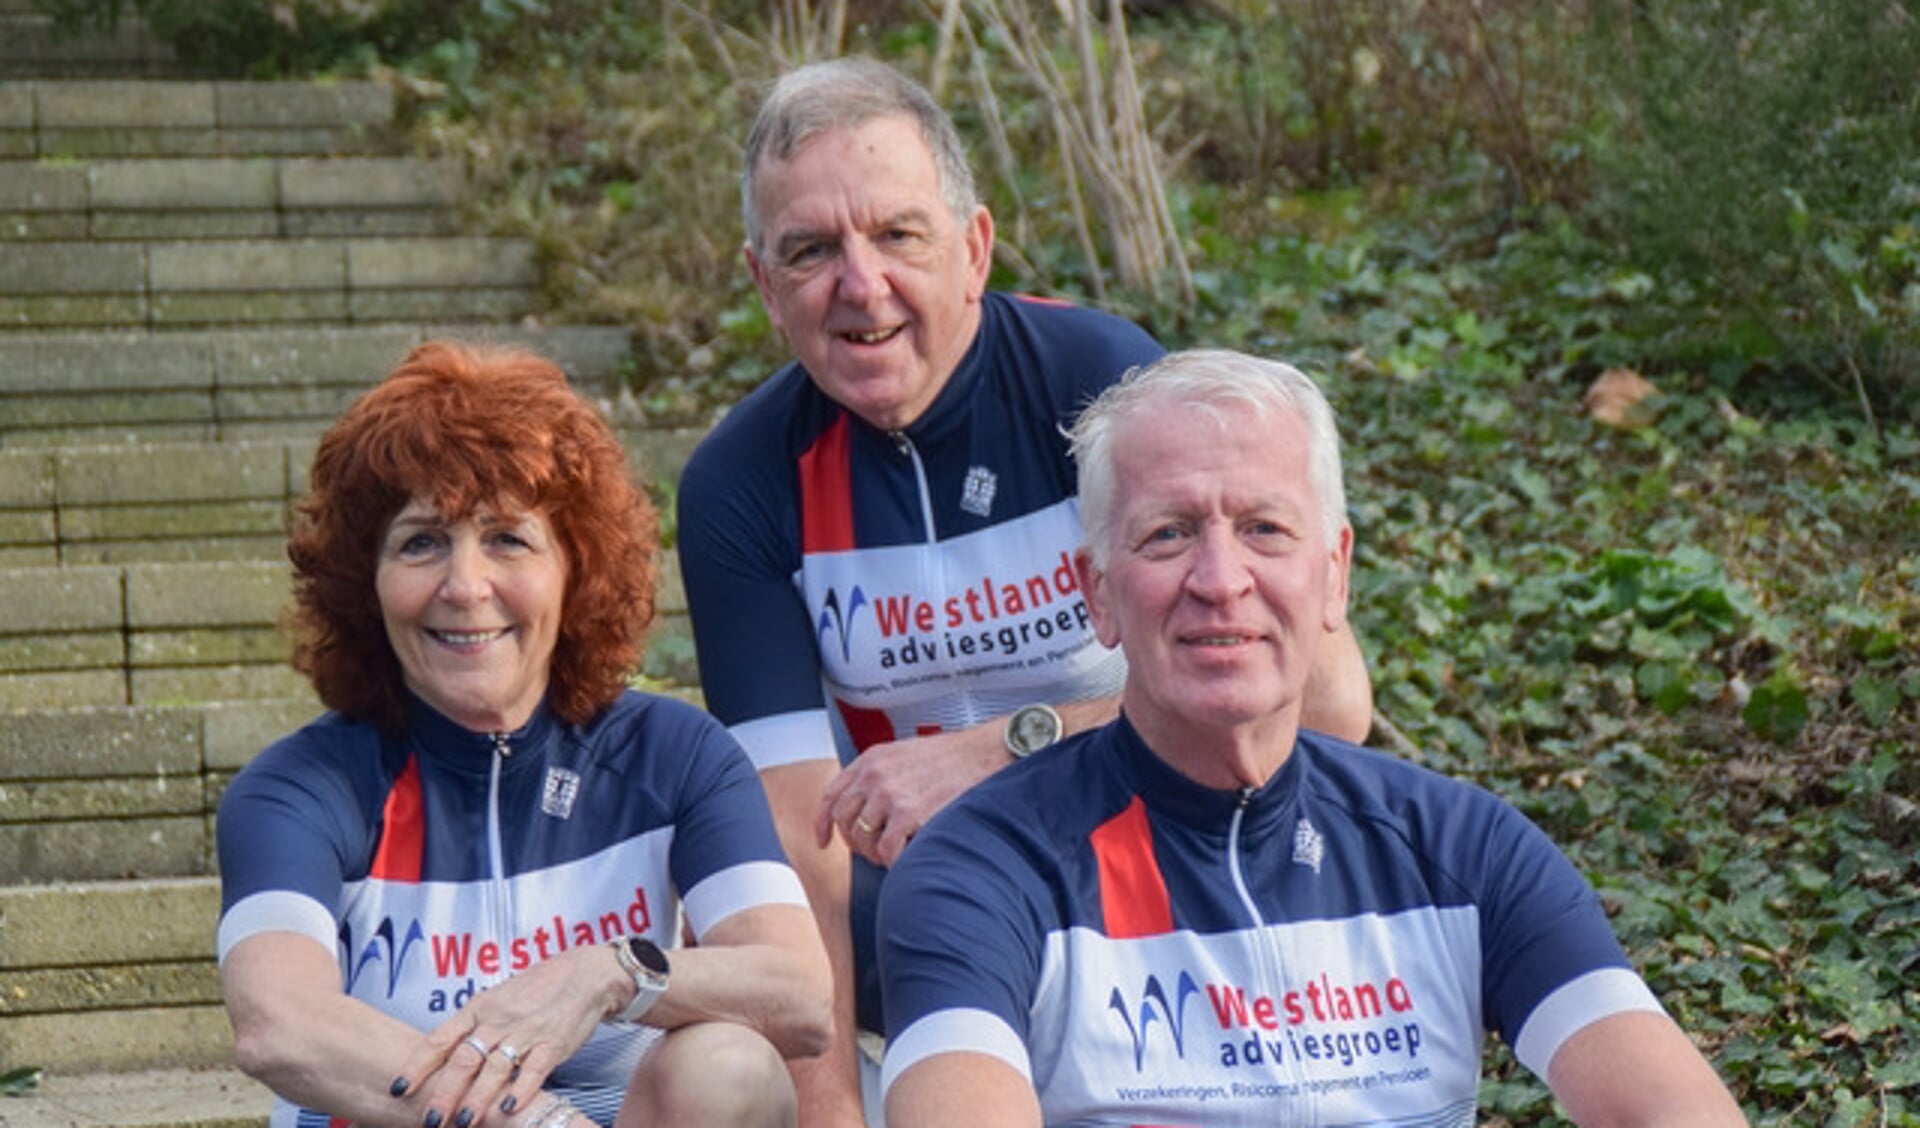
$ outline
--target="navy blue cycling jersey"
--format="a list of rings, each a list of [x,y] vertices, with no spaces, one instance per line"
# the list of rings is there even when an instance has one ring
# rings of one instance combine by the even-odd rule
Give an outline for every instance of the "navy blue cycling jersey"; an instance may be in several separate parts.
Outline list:
[[[1070,561],[1080,538],[1075,472],[1061,428],[1128,368],[1154,360],[1162,351],[1142,330],[1117,317],[1067,305],[987,293],[975,342],[927,411],[902,432],[876,430],[825,396],[797,363],[782,369],[728,414],[696,450],[679,484],[679,545],[706,701],[761,768],[835,756],[878,743],[977,723],[1031,702],[1085,699],[1118,691],[1124,660],[1095,641]]]
[[[1592,889],[1540,830],[1493,794],[1304,729],[1288,761],[1263,788],[1227,792],[1199,786],[1156,757],[1123,718],[1000,772],[939,813],[908,847],[881,894],[881,961],[889,1041],[882,1084],[935,1054],[970,1051],[998,1056],[1032,1081],[1048,1124],[1473,1124],[1484,1029],[1497,1029],[1536,1074],[1574,1031],[1611,1014],[1661,1008],[1623,955]]]
[[[708,715],[680,701],[628,692],[587,726],[566,725],[543,708],[520,731],[492,736],[469,732],[414,699],[405,736],[384,736],[374,728],[329,714],[266,749],[236,776],[222,799],[217,823],[223,900],[217,947],[221,960],[250,936],[272,931],[306,935],[339,958],[346,993],[421,1030],[437,1026],[478,991],[571,948],[638,934],[670,947],[680,937],[682,909],[696,937],[738,911],[771,904],[807,905],[797,878],[784,860],[758,780],[734,741]],[[596,1120],[608,1124],[651,1034],[632,1024],[606,1023],[548,1082]],[[273,1128],[322,1128],[329,1118],[280,1100],[273,1111]]]

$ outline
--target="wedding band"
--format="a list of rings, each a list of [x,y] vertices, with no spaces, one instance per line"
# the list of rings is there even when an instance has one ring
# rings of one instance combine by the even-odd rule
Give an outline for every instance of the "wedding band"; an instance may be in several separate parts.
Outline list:
[[[513,1065],[517,1067],[520,1063],[520,1052],[511,1045],[504,1042],[495,1047],[495,1052],[500,1053]]]
[[[464,1039],[464,1043],[477,1051],[483,1059],[490,1053],[490,1047],[474,1035],[469,1035]]]
[[[855,825],[859,830],[868,835],[873,835],[877,833],[876,828],[863,818],[856,818]]]

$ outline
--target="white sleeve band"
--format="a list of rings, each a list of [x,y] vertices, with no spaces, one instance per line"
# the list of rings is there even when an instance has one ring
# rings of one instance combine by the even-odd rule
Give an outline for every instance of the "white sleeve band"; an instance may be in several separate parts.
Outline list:
[[[731,726],[729,732],[746,752],[756,771],[802,762],[838,759],[830,721],[825,709],[811,709],[765,717]]]
[[[339,925],[329,911],[317,901],[303,894],[282,890],[271,890],[249,895],[233,905],[220,919],[217,932],[217,959],[223,962],[232,948],[241,941],[259,933],[273,931],[294,933],[312,938],[337,960],[339,945]]]
[[[952,1008],[929,1014],[917,1020],[898,1036],[889,1040],[882,1065],[881,1090],[883,1096],[901,1074],[918,1062],[944,1053],[963,1052],[980,1053],[1004,1061],[1031,1083],[1031,1062],[1026,1047],[1016,1032],[1001,1018],[987,1011],[971,1008]]]
[[[772,905],[792,905],[806,910],[811,908],[797,874],[786,864],[772,861],[743,863],[713,874],[685,893],[683,903],[696,937],[701,937],[715,924],[740,911]]]
[[[1513,1047],[1516,1058],[1543,1081],[1554,1055],[1567,1039],[1589,1024],[1615,1014],[1642,1011],[1664,1014],[1664,1009],[1639,975],[1627,968],[1612,967],[1589,972],[1561,986],[1542,1000],[1525,1020]]]

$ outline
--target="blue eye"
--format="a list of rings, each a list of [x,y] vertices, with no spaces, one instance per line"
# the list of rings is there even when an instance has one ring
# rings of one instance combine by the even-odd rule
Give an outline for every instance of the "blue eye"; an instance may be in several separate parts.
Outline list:
[[[789,253],[786,259],[787,266],[802,266],[819,260],[825,256],[830,248],[824,243],[809,243],[796,248]]]
[[[433,533],[426,531],[416,531],[406,536],[393,548],[394,554],[402,558],[417,557],[429,554],[437,549],[441,539]]]

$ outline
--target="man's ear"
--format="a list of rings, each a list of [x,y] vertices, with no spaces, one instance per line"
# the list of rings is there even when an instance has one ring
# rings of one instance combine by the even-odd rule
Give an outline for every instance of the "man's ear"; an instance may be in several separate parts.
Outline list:
[[[1118,622],[1108,604],[1104,587],[1105,573],[1096,568],[1092,561],[1090,550],[1084,545],[1075,550],[1073,561],[1076,577],[1098,639],[1102,645],[1111,648],[1120,644],[1120,634]]]
[[[989,209],[984,205],[977,205],[963,232],[963,237],[968,258],[968,282],[967,297],[969,301],[977,301],[984,294],[991,269],[994,238],[994,223]]]
[[[784,333],[779,305],[776,301],[770,274],[766,266],[758,256],[750,243],[742,243],[742,253],[769,320],[777,332]]]
[[[1329,569],[1324,614],[1324,627],[1329,634],[1338,630],[1347,622],[1347,610],[1350,597],[1350,571],[1353,531],[1350,524],[1343,524],[1330,555]]]

